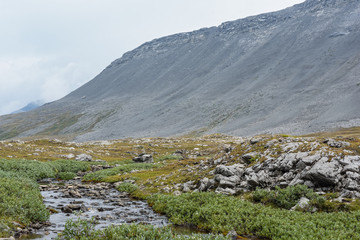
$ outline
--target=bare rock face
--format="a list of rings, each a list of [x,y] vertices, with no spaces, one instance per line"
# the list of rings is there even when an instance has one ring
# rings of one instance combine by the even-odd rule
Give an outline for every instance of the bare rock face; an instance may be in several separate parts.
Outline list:
[[[221,24],[217,27],[206,28],[191,32],[172,35],[150,41],[127,53],[112,63],[92,80],[62,99],[28,112],[0,117],[0,139],[47,134],[73,136],[79,141],[114,139],[127,137],[172,136],[201,130],[202,133],[224,133],[232,135],[253,135],[263,133],[280,133],[299,134],[339,127],[347,127],[360,125],[360,104],[354,104],[360,102],[359,70],[360,34],[360,0],[308,0],[303,3],[281,11],[263,14]]]

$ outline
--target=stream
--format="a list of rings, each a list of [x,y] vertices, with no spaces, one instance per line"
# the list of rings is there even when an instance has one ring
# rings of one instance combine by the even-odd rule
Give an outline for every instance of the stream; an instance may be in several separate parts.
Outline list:
[[[149,224],[157,226],[164,226],[170,224],[165,216],[155,213],[149,205],[144,201],[134,200],[129,197],[127,193],[118,192],[112,184],[104,183],[82,183],[80,177],[75,180],[65,181],[59,181],[51,179],[46,179],[40,182],[41,191],[46,207],[52,212],[48,223],[44,225],[32,226],[28,234],[24,234],[18,239],[55,239],[60,232],[64,229],[66,221],[70,219],[75,220],[79,218],[86,219],[96,218],[97,222],[96,229],[100,229],[112,225],[126,224],[136,223]]]

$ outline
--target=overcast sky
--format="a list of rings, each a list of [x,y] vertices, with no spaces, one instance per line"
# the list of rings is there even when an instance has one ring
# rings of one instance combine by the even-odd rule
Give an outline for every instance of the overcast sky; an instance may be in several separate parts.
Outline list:
[[[9,113],[20,108],[33,101],[40,100],[47,102],[57,100],[92,79],[114,60],[143,43],[152,39],[180,32],[192,31],[205,27],[216,26],[224,22],[262,13],[278,10],[304,1],[302,0],[0,0],[0,115]]]

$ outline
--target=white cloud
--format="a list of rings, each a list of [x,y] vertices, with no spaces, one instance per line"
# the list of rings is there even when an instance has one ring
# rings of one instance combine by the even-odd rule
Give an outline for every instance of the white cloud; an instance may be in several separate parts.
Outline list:
[[[129,51],[147,41],[174,33],[195,30],[200,28],[218,25],[223,22],[233,20],[260,13],[277,10],[304,1],[302,0],[195,0],[98,0],[29,0],[25,1],[13,0],[0,0],[0,7],[0,115],[14,111],[32,101],[41,100],[52,101],[63,96],[91,79],[115,59],[120,57],[124,52]]]

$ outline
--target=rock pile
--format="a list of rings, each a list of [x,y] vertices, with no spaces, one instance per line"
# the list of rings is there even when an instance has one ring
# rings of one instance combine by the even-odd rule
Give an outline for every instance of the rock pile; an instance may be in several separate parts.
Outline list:
[[[215,192],[231,195],[255,190],[258,187],[268,189],[272,189],[276,186],[285,187],[299,184],[303,184],[319,192],[339,192],[341,197],[348,198],[360,198],[360,156],[351,151],[343,149],[339,153],[328,148],[338,148],[349,147],[350,143],[343,141],[337,141],[329,139],[322,142],[329,146],[323,147],[320,142],[314,141],[310,143],[302,139],[284,141],[276,147],[283,152],[278,156],[273,157],[274,152],[269,150],[262,152],[254,152],[251,146],[259,141],[251,141],[247,148],[249,152],[241,156],[242,160],[238,163],[230,165],[217,165],[213,172],[214,176],[212,179],[204,178],[196,184],[193,182],[188,182],[183,185],[183,191],[204,191],[215,190]],[[262,144],[265,150],[274,144],[274,140]],[[306,144],[311,147],[306,151],[302,151],[302,147]]]

